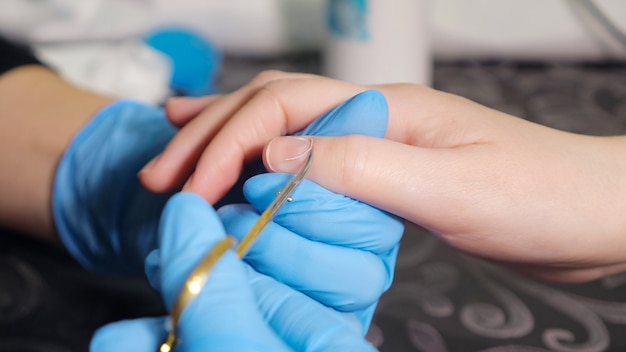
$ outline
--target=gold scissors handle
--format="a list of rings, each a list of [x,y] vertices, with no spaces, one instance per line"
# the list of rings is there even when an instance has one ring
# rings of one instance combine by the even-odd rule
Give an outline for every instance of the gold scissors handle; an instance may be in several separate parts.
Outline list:
[[[171,352],[179,341],[176,334],[180,318],[184,310],[200,293],[204,287],[208,279],[209,274],[213,267],[226,252],[233,247],[236,241],[232,236],[226,236],[209,251],[192,271],[186,280],[170,313],[167,339],[160,347],[159,352]],[[275,198],[261,215],[251,229],[237,246],[235,250],[239,258],[243,258],[247,253],[266,226],[278,212],[284,203],[291,200],[291,195],[304,178],[312,163],[313,154],[312,141],[310,141],[307,158],[301,170],[280,190]]]
[[[168,352],[172,351],[177,342],[176,332],[180,318],[186,306],[199,295],[208,279],[208,274],[224,253],[231,249],[237,240],[231,236],[226,236],[209,251],[192,271],[186,280],[183,287],[180,292],[178,297],[174,304],[170,313],[169,323],[171,324],[167,339],[160,347],[159,352]]]

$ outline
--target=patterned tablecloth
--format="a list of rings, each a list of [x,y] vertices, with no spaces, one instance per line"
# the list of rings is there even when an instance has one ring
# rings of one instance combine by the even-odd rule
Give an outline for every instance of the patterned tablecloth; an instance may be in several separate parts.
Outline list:
[[[540,351],[626,351],[626,272],[585,284],[548,284],[521,277],[445,246],[423,229],[410,225],[404,237],[397,267],[395,283],[382,299],[368,337],[382,352],[443,351],[535,352]],[[144,282],[111,279],[88,274],[79,268],[64,252],[4,231],[0,239],[0,351],[49,352],[86,351],[90,337],[95,328],[107,322],[130,317],[159,314],[163,311],[158,298]],[[612,65],[483,63],[465,62],[461,63],[437,63],[435,71],[435,87],[461,95],[486,105],[542,124],[569,131],[598,135],[626,133],[626,65]],[[261,69],[268,68],[316,72],[318,67],[316,57],[305,56],[276,61],[227,60],[220,82],[226,91],[237,87]]]

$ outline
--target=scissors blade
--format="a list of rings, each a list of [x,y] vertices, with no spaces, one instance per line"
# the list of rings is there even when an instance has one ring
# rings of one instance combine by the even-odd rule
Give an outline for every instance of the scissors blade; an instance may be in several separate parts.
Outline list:
[[[312,163],[313,157],[313,151],[312,142],[311,140],[308,152],[307,160],[299,172],[291,179],[289,181],[284,188],[279,191],[276,197],[261,215],[260,217],[251,229],[242,240],[236,248],[236,252],[239,257],[243,258],[266,226],[280,209],[285,202],[290,200],[291,195],[304,178]]]

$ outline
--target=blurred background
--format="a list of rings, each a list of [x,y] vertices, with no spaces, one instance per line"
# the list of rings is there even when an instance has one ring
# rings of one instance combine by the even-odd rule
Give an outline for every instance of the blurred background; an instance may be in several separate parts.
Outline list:
[[[611,135],[626,133],[626,4],[620,0],[473,0],[203,0],[1,0],[0,5],[0,34],[32,46],[38,57],[77,85],[107,94],[161,104],[172,96],[195,96],[235,90],[262,70],[275,69],[321,74],[358,83],[407,82],[430,85],[520,117],[555,128],[584,134]],[[368,338],[382,351],[529,351],[626,351],[626,272],[585,284],[559,285],[532,281],[450,249],[422,228],[409,224],[399,257],[394,285],[383,297]],[[119,319],[163,313],[159,299],[145,283],[101,277],[83,271],[67,254],[5,231],[0,248],[0,351],[86,351],[91,334],[99,325]]]
[[[623,61],[626,57],[626,4],[620,0],[527,0],[522,2],[513,0],[397,0],[391,1],[369,0],[204,0],[37,0],[3,0],[0,4],[0,34],[32,45],[40,57],[77,84],[105,92],[156,102],[163,101],[170,94],[198,95],[233,88],[232,80],[226,76],[224,86],[216,85],[215,78],[223,73],[221,64],[230,57],[264,60],[306,53],[322,54],[320,73],[359,83],[373,83],[405,81],[432,84],[433,62],[479,60],[550,61],[568,62],[593,61]]]

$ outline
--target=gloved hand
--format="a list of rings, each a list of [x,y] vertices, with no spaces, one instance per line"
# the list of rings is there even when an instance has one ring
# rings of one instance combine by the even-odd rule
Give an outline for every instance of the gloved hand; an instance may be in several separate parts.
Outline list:
[[[348,197],[329,191],[306,179],[292,195],[293,201],[287,202],[259,238],[245,258],[256,270],[274,278],[328,306],[343,312],[355,312],[361,321],[363,333],[369,328],[378,299],[391,286],[399,242],[404,229],[403,222],[394,216]],[[378,137],[384,136],[387,124],[387,107],[385,97],[377,91],[366,91],[354,97],[317,120],[298,135],[337,136],[354,133]],[[235,204],[222,207],[217,211],[228,233],[241,240],[292,175],[268,173],[253,177],[245,183],[244,194],[250,204]]]
[[[354,326],[344,315],[325,306],[272,278],[259,273],[238,259],[233,251],[228,251],[212,270],[206,285],[198,297],[190,303],[181,316],[178,351],[337,351],[375,351],[373,347],[363,339],[359,328]],[[159,229],[159,249],[152,252],[147,263],[148,271],[155,275],[167,307],[171,308],[185,280],[195,265],[226,233],[214,210],[199,196],[189,193],[181,193],[172,197],[164,210]],[[113,351],[156,351],[165,338],[165,317],[123,321],[111,324],[97,331],[91,343],[91,352]]]
[[[57,169],[53,193],[53,209],[54,219],[61,238],[70,253],[87,269],[104,273],[142,275],[144,258],[157,244],[157,231],[158,219],[165,203],[171,194],[155,194],[145,190],[140,184],[136,174],[144,164],[160,152],[177,131],[167,120],[162,109],[131,101],[118,101],[100,111],[77,135],[68,148]]]
[[[145,162],[161,151],[177,131],[168,123],[161,109],[130,101],[122,101],[113,104],[102,110],[79,133],[68,148],[58,167],[54,185],[53,204],[54,218],[62,240],[72,255],[87,269],[106,273],[139,275],[146,255],[156,247],[156,227],[161,210],[170,194],[156,194],[146,191],[137,180],[136,174]],[[319,135],[339,135],[349,133],[363,133],[371,135],[384,135],[387,121],[387,107],[383,96],[375,92],[366,92],[321,117],[304,132]],[[358,119],[361,115],[371,117],[366,122]]]

